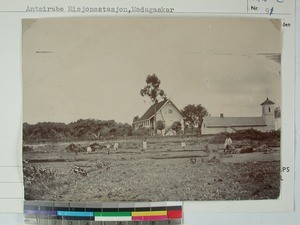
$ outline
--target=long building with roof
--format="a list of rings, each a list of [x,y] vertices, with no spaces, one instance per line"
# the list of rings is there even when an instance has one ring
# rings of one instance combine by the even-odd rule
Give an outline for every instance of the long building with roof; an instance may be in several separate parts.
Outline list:
[[[267,98],[264,102],[260,104],[262,108],[262,117],[226,117],[222,114],[218,117],[212,117],[208,116],[203,118],[203,122],[201,128],[202,134],[214,134],[222,132],[234,132],[238,130],[249,129],[255,129],[263,132],[268,131],[276,130],[280,128],[278,121],[275,120],[274,105],[276,104]]]

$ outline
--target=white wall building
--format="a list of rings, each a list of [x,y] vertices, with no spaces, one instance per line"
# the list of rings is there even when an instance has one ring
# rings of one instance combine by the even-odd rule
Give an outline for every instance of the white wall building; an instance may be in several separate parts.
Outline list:
[[[261,131],[269,131],[276,130],[280,129],[280,124],[279,120],[275,119],[274,107],[275,103],[271,101],[267,98],[261,105],[262,109],[262,117],[226,117],[222,114],[220,114],[220,117],[204,117],[203,122],[201,128],[202,134],[214,134],[222,132],[234,132],[238,130],[249,129],[255,129]]]
[[[134,121],[133,122],[134,129],[137,129],[141,127],[149,128],[153,128],[154,123],[155,107],[156,107],[156,121],[162,120],[165,124],[165,130],[167,131],[171,127],[173,123],[177,121],[181,123],[181,129],[184,130],[184,117],[178,108],[174,105],[172,101],[168,99],[165,100],[160,102],[155,105],[155,106],[153,105],[144,113],[142,117]]]

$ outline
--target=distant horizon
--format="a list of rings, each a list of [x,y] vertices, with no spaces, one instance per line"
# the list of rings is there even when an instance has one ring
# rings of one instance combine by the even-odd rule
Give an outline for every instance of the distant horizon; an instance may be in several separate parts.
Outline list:
[[[23,47],[23,121],[32,124],[43,122],[69,123],[81,119],[115,120],[116,122],[132,124],[134,116],[141,116],[151,105],[151,100],[140,96],[140,91],[146,84],[146,76],[155,73],[161,81],[161,87],[176,106],[181,110],[188,104],[200,104],[206,108],[211,116],[218,116],[222,113],[227,117],[261,116],[260,104],[268,97],[275,103],[275,107],[281,106],[281,66],[280,62],[281,48],[281,21],[276,19],[226,18],[62,18],[22,19]]]
[[[69,122],[57,121],[39,121],[35,123],[31,123],[24,121],[23,120],[23,124],[26,123],[30,125],[35,125],[39,123],[60,123],[69,124],[75,122],[77,122],[79,120],[90,120],[107,121],[115,121],[116,123],[120,123],[132,125],[133,120],[133,118],[131,123],[126,122],[118,121],[114,119],[108,119],[90,118],[79,118],[77,119]],[[208,109],[207,109],[209,114],[208,117],[219,117],[222,113],[224,117],[228,118],[237,117],[235,116],[227,116],[223,114],[225,113],[220,112],[219,115],[212,115],[210,114]],[[262,117],[257,115],[255,116],[238,116],[241,117]],[[143,115],[135,115],[140,117]],[[278,107],[276,106],[273,108],[275,109]],[[271,99],[269,98],[269,100],[273,100]],[[179,109],[180,111],[183,109]],[[193,104],[195,105],[197,105],[198,104]],[[267,96],[266,100],[268,98]],[[170,99],[169,99],[169,100],[173,101]],[[279,108],[281,107],[279,106],[278,106]],[[146,111],[148,108],[145,110]],[[190,103],[192,104],[194,103]]]

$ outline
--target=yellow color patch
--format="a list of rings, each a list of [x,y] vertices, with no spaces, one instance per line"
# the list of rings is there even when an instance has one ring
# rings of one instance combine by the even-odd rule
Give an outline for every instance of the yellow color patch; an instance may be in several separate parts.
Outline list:
[[[142,211],[138,212],[132,212],[132,216],[165,216],[167,215],[167,211]]]

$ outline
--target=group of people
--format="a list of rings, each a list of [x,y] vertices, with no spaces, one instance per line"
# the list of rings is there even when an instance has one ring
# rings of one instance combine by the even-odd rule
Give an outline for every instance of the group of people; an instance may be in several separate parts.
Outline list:
[[[119,148],[119,144],[117,141],[115,144],[114,142],[113,148],[116,152]],[[108,154],[110,154],[110,150],[112,146],[109,142],[106,146],[107,150],[108,150]]]
[[[227,153],[233,153],[233,152],[235,148],[234,148],[232,140],[229,135],[227,135],[225,140],[224,147],[224,151],[225,155]],[[143,139],[142,143],[143,151],[146,151],[147,149],[147,144],[146,139]],[[181,146],[183,149],[187,147],[185,139],[182,139],[181,142]]]
[[[225,154],[229,153],[233,153],[234,149],[233,145],[231,144],[233,143],[229,135],[227,135],[224,145],[224,152]],[[146,139],[145,137],[142,141],[142,151],[146,151],[148,146],[147,143]],[[180,143],[181,143],[181,148],[186,148],[186,143],[185,139],[182,139]],[[119,149],[119,143],[115,142],[117,143],[114,143],[113,148],[115,151]],[[110,152],[110,150],[112,146],[109,142],[106,146],[106,147],[108,150],[108,155]],[[87,149],[88,154],[89,153],[93,151],[92,150],[89,146]]]
[[[142,142],[142,150],[145,151],[147,150],[147,144],[146,139],[143,139]],[[186,144],[185,140],[182,140],[181,142],[181,146],[182,148],[186,148]]]

